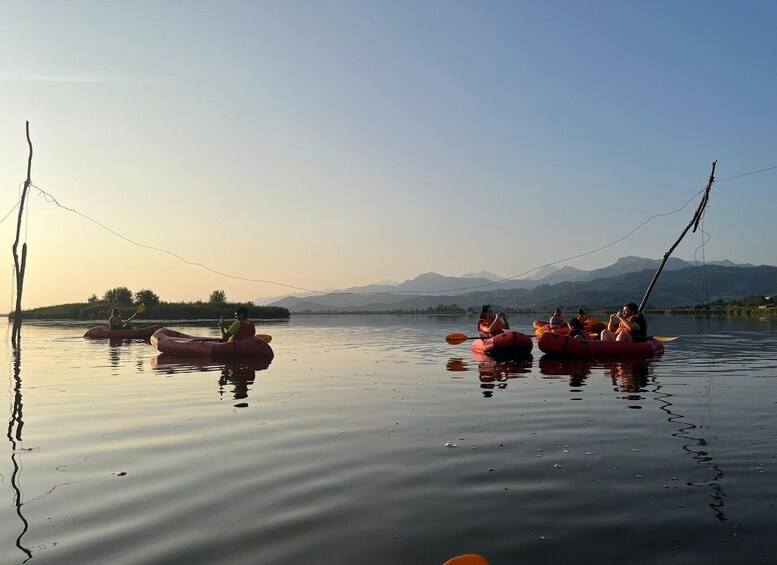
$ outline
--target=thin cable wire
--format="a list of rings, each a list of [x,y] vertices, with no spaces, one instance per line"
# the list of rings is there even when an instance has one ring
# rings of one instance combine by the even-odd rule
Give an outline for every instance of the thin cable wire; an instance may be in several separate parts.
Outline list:
[[[300,291],[325,294],[327,293],[267,280],[244,277],[221,272],[200,263],[190,261],[173,252],[153,246],[140,243],[130,239],[88,216],[72,208],[65,206],[58,202],[54,196],[34,184],[32,186],[43,196],[46,201],[54,204],[63,209],[80,216],[90,221],[120,238],[136,246],[153,250],[170,255],[189,265],[200,267],[215,274],[229,278],[251,282],[264,283],[271,284]]]
[[[754,171],[744,173],[728,177],[721,179],[716,179],[716,182],[724,182],[730,180],[747,176],[761,173],[777,169],[777,166],[770,167]]]
[[[0,224],[1,224],[10,216],[12,212],[18,208],[19,204],[18,200],[17,202],[1,220],[0,218]]]
[[[301,291],[324,295],[401,294],[417,294],[418,291],[401,290],[370,293],[342,292],[321,291],[294,286],[267,280],[239,276],[221,272],[200,263],[190,261],[173,252],[153,246],[140,243],[130,239],[88,216],[72,208],[63,205],[52,195],[38,186],[32,185],[46,201],[54,204],[63,209],[80,216],[90,221],[120,238],[134,245],[144,248],[153,250],[170,255],[189,265],[198,266],[208,271],[218,275],[238,280],[270,284]],[[584,257],[613,246],[627,239],[642,227],[656,218],[675,214],[683,210],[693,199],[705,190],[701,190],[692,196],[683,206],[676,210],[654,215],[641,223],[626,235],[610,243],[590,251],[548,263],[528,270],[514,276],[483,284],[451,289],[438,290],[440,292],[453,292],[465,290],[475,290],[510,281],[542,268]]]
[[[275,281],[238,276],[216,270],[201,263],[190,261],[174,252],[157,247],[137,242],[121,234],[92,218],[72,208],[63,205],[51,194],[34,184],[31,184],[47,202],[52,203],[63,209],[80,216],[133,245],[167,254],[176,258],[186,264],[199,267],[217,275],[241,281],[269,284],[299,291],[322,295],[356,295],[405,294],[418,294],[418,291],[406,290],[399,290],[375,292],[370,293],[321,291],[282,283]],[[535,267],[513,276],[482,284],[449,289],[430,290],[425,292],[456,292],[468,290],[478,290],[517,279],[540,269],[588,256],[613,246],[629,238],[641,228],[656,218],[672,215],[683,211],[691,201],[705,191],[702,189],[696,193],[678,209],[653,215],[638,225],[627,234],[607,244],[589,251],[557,260]],[[777,165],[770,167],[717,180],[715,182],[721,182],[777,169]],[[14,210],[12,209],[0,223]]]

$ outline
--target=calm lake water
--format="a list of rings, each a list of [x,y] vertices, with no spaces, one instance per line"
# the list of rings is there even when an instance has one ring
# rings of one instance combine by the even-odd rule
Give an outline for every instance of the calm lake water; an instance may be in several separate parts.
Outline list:
[[[545,359],[535,346],[533,359],[502,363],[474,358],[467,343],[451,347],[443,338],[453,332],[473,333],[474,319],[463,317],[295,317],[290,322],[258,325],[257,332],[271,334],[276,357],[268,369],[207,364],[165,357],[143,341],[84,340],[85,325],[25,324],[19,362],[5,339],[6,385],[0,391],[8,431],[0,456],[0,563],[113,564],[207,563],[254,564],[440,564],[459,553],[481,553],[492,565],[582,563],[776,563],[777,555],[777,327],[766,322],[650,317],[653,333],[679,336],[660,359],[648,363],[568,364]],[[215,325],[168,324],[189,334],[216,335]],[[530,332],[531,317],[512,317],[514,329]]]

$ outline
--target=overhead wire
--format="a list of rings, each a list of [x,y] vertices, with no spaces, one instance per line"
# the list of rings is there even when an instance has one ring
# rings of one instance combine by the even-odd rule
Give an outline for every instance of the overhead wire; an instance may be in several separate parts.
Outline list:
[[[236,275],[216,270],[202,263],[191,261],[174,252],[156,246],[140,243],[129,238],[85,214],[73,208],[63,205],[50,193],[38,186],[31,183],[31,187],[36,189],[44,199],[62,209],[82,217],[118,237],[136,246],[160,252],[171,256],[188,265],[199,267],[214,274],[235,280],[273,285],[293,290],[322,295],[361,295],[400,294],[417,294],[419,291],[403,290],[393,290],[367,293],[339,291],[324,291],[302,287],[265,279],[260,279]],[[546,267],[552,266],[588,256],[618,244],[630,237],[645,225],[658,218],[679,213],[705,189],[694,193],[679,209],[652,215],[623,236],[609,243],[588,251],[537,266],[515,275],[486,283],[449,289],[429,290],[425,292],[456,292],[470,290],[478,290],[514,280]],[[728,177],[715,181],[722,182],[777,169],[777,166],[765,168]],[[4,221],[19,204],[17,203],[0,222]],[[710,235],[702,229],[702,237]],[[702,248],[706,242],[703,239]]]

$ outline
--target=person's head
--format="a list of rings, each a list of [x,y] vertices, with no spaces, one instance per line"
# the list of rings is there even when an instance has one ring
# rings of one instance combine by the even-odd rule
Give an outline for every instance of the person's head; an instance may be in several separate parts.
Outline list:
[[[562,311],[560,307],[557,307],[554,311],[554,315],[556,316],[560,316],[562,313]]]
[[[579,330],[584,330],[584,326],[582,322],[578,319],[577,318],[573,318],[568,321],[568,326],[570,329]]]
[[[117,308],[113,308],[110,313],[111,317],[115,316],[119,316],[119,309]]]
[[[489,317],[489,315],[493,316],[493,312],[491,309],[491,305],[483,305],[480,312],[479,318],[481,319],[485,319]]]
[[[246,307],[242,306],[239,307],[235,309],[235,317],[236,319],[245,321],[246,320],[248,316],[248,312]]]
[[[577,312],[578,316],[585,316],[585,312],[582,308],[577,310],[579,311]]]
[[[638,313],[638,308],[637,304],[636,304],[632,302],[625,304],[622,311],[624,316],[630,316]]]

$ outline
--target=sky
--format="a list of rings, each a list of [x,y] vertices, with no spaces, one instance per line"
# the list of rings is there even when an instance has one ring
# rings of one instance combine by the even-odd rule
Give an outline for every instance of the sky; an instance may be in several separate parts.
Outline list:
[[[29,121],[33,146],[32,187],[20,237],[29,245],[23,307],[79,302],[112,288],[151,289],[167,302],[204,300],[219,288],[233,301],[410,279],[428,271],[453,276],[486,270],[509,278],[553,262],[590,271],[628,255],[660,259],[691,220],[716,159],[716,179],[701,231],[688,234],[672,255],[687,260],[776,264],[777,110],[777,3],[770,1],[513,1],[376,1],[132,2],[0,0],[0,218],[0,241],[6,241],[6,275],[0,278],[0,298],[14,308],[13,256],[20,186],[25,181],[28,153],[24,121]],[[643,222],[659,214],[623,241],[589,254],[622,238]]]

